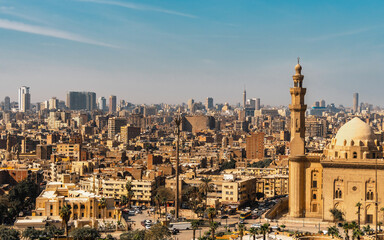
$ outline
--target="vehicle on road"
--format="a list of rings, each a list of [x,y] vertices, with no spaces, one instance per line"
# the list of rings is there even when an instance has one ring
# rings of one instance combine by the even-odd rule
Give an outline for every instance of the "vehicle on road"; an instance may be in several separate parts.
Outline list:
[[[252,223],[251,228],[260,228],[261,226],[261,224],[253,224]]]
[[[240,219],[246,219],[251,217],[252,213],[251,211],[244,211],[240,213]]]
[[[191,222],[179,222],[175,223],[170,223],[169,228],[173,230],[174,229],[183,230],[187,230],[192,229],[192,227]]]
[[[223,219],[228,219],[228,216],[226,215],[224,215],[219,218]]]
[[[172,228],[172,235],[175,235],[179,233],[179,230],[174,228],[173,230]]]
[[[150,229],[151,228],[151,224],[147,224],[149,225],[145,225],[145,227],[146,229]]]

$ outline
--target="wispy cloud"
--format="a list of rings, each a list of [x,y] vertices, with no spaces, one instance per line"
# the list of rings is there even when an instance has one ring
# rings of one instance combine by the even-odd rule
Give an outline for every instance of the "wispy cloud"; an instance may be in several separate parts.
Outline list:
[[[355,35],[369,31],[377,27],[365,27],[367,28],[363,28],[346,31],[337,33],[333,33],[315,37],[306,38],[306,40],[311,41],[322,41],[336,38],[348,36]]]
[[[12,21],[5,19],[0,19],[0,28],[10,30],[27,33],[45,36],[61,39],[77,42],[94,45],[113,48],[117,48],[116,46],[109,44],[93,40],[79,35],[64,31],[33,25],[26,24],[19,22]]]
[[[0,13],[3,14],[25,20],[30,21],[37,23],[45,23],[45,22],[37,18],[33,17],[30,15],[25,14],[18,12],[16,12],[14,7],[10,6],[1,6],[0,9]]]
[[[142,11],[149,11],[158,12],[166,14],[174,15],[191,18],[197,18],[197,16],[190,14],[185,13],[171,10],[167,9],[160,8],[147,5],[137,4],[136,3],[124,2],[100,0],[77,0],[83,2],[88,2],[100,4],[111,5],[127,8]]]

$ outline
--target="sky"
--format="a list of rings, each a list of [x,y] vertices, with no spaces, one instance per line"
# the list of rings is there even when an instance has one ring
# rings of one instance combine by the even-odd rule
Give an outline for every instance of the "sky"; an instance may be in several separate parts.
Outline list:
[[[352,106],[353,92],[358,92],[361,101],[384,107],[384,1],[326,0],[320,1],[250,0],[80,0],[0,0],[0,100],[9,95],[16,102],[18,88],[25,85],[30,87],[32,102],[44,101],[54,96],[65,101],[67,91],[95,91],[98,97],[115,95],[120,99],[139,104],[168,103],[173,104],[187,102],[190,98],[204,102],[206,97],[213,97],[216,104],[227,102],[234,104],[242,101],[242,91],[246,88],[248,98],[261,98],[261,103],[271,105],[288,105],[290,101],[289,89],[293,84],[292,77],[298,56],[303,69],[304,85],[307,89],[306,101],[309,106],[321,99],[337,105]]]

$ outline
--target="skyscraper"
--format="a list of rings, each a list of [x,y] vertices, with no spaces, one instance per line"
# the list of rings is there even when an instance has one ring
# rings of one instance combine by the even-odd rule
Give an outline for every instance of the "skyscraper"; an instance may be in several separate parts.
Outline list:
[[[109,113],[115,113],[116,111],[117,100],[116,96],[112,95],[109,98]]]
[[[21,86],[23,87],[19,88],[18,95],[18,102],[19,108],[18,108],[20,112],[25,112],[30,109],[30,95],[29,90],[30,88],[25,86]]]
[[[206,107],[207,111],[208,109],[212,109],[213,107],[213,98],[211,97],[207,97],[206,100]]]
[[[256,98],[256,101],[255,110],[260,110],[260,98]]]
[[[10,99],[7,95],[4,100],[4,111],[10,111]]]
[[[188,107],[189,111],[192,111],[193,109],[194,99],[189,99],[188,102]]]
[[[71,110],[87,110],[91,111],[96,109],[96,93],[92,92],[79,92],[69,91],[67,95],[67,107]]]
[[[245,109],[246,105],[246,91],[244,88],[243,95],[243,106]]]
[[[103,97],[99,97],[98,100],[98,108],[103,111],[106,111],[107,109],[106,103],[106,99]]]
[[[359,99],[359,95],[358,93],[354,93],[353,96],[353,111],[354,113],[358,112],[359,101],[358,97]]]

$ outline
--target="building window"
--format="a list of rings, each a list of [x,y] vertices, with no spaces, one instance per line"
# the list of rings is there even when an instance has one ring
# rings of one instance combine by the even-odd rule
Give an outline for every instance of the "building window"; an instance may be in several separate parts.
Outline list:
[[[313,200],[315,200],[317,199],[317,195],[315,194],[313,194],[313,198],[312,196]]]
[[[317,181],[312,181],[312,186],[313,188],[317,188]]]
[[[373,222],[373,215],[371,214],[367,214],[366,217],[366,223],[367,223],[370,224],[368,223],[372,224]]]
[[[370,189],[366,194],[366,199],[369,200],[374,200],[374,194]]]
[[[353,152],[353,158],[357,158],[357,152]]]

